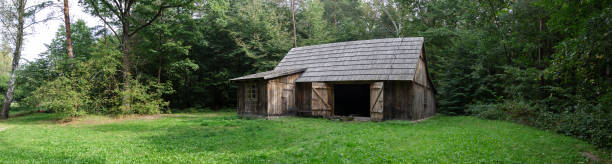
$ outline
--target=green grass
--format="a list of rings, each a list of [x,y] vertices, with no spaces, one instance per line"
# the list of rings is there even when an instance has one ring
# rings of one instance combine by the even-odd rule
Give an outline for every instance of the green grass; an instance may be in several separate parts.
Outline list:
[[[341,122],[315,118],[284,118],[271,120],[253,119],[241,119],[231,112],[210,112],[195,114],[175,114],[144,118],[132,117],[117,120],[102,116],[89,116],[67,124],[61,124],[51,120],[57,119],[53,114],[34,114],[0,122],[0,152],[0,163],[179,163],[271,163],[435,163],[581,163],[589,161],[579,152],[592,152],[599,156],[610,157],[583,141],[549,132],[507,122],[484,120],[472,117],[460,117],[440,116],[418,123],[412,123],[407,121],[365,122]]]

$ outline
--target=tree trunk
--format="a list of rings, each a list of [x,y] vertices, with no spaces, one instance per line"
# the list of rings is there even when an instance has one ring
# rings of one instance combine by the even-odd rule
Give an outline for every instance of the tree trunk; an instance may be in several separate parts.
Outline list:
[[[291,0],[291,9],[292,19],[293,29],[293,33],[294,47],[297,47],[297,41],[296,30],[295,13],[295,0]]]
[[[399,39],[400,35],[400,30],[399,32],[400,28],[399,25],[398,25],[392,16],[389,12],[384,3],[381,3],[381,8],[386,15],[390,20],[391,21],[393,26],[395,30],[395,34]]]
[[[161,55],[159,55],[158,60],[159,60],[158,62],[158,66],[157,79],[157,83],[160,84],[161,82],[161,78],[162,64],[162,60]]]
[[[15,85],[15,81],[16,77],[15,70],[19,67],[19,63],[23,41],[24,33],[24,26],[25,22],[24,20],[25,4],[25,0],[19,0],[17,8],[18,16],[18,20],[17,33],[14,52],[12,61],[12,65],[10,73],[10,78],[8,84],[7,91],[3,102],[2,111],[2,118],[6,120],[9,116],[10,106],[13,100],[13,96]]]
[[[65,25],[66,35],[67,49],[67,53],[70,59],[74,58],[72,42],[70,25],[69,8],[68,0],[64,0],[64,11]]]
[[[130,87],[130,64],[131,66],[130,57],[130,51],[131,47],[130,46],[131,38],[129,34],[129,22],[125,21],[123,23],[122,42],[122,70],[124,83],[123,87],[123,91],[129,91]],[[125,110],[129,110],[131,108],[130,99],[130,95],[128,94],[124,94],[122,98],[123,105]],[[126,16],[124,17],[128,17],[130,16]]]
[[[537,66],[540,67],[541,63],[541,51],[542,47],[541,40],[542,39],[538,38],[538,53]],[[542,29],[543,23],[542,18],[538,18],[539,20],[539,35],[542,31]]]
[[[339,2],[336,2],[336,5],[335,3],[333,7],[334,11],[333,19],[334,23],[334,30],[337,30],[337,3]]]

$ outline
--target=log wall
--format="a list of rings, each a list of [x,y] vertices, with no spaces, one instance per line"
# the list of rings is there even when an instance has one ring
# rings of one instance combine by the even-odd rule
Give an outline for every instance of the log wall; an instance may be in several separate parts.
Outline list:
[[[265,80],[249,80],[251,81],[240,82],[238,92],[238,104],[237,113],[242,116],[265,116],[267,113],[267,103],[266,99],[267,95],[266,88],[267,86]],[[257,88],[257,97],[256,101],[247,101],[247,87],[254,84]]]
[[[297,116],[312,116],[312,110],[311,106],[312,102],[312,83],[296,83],[296,106],[298,110]]]
[[[271,79],[268,79],[267,88],[268,94],[267,99],[268,101],[267,116],[296,115],[298,109],[296,105],[296,99],[295,92],[296,88],[295,84],[295,80],[300,77],[301,73],[297,74],[293,74],[279,77]]]

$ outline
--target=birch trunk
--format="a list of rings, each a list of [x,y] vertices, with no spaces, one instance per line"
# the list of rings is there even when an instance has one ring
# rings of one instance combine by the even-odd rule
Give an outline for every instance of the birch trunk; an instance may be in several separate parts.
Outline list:
[[[10,106],[13,100],[16,76],[15,71],[19,66],[19,62],[21,54],[21,50],[23,42],[24,32],[24,26],[25,22],[24,20],[25,4],[25,0],[19,0],[18,2],[17,9],[18,19],[17,32],[14,52],[13,55],[12,64],[10,72],[10,77],[8,83],[7,91],[3,102],[2,111],[2,119],[8,119],[9,115]]]

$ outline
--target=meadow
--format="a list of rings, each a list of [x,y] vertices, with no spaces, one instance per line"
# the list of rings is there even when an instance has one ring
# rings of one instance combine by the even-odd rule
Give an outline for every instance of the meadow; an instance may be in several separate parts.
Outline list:
[[[513,123],[481,119],[467,116],[449,116],[439,115],[421,122],[400,121],[368,122],[348,122],[334,121],[321,118],[305,118],[289,117],[269,120],[240,118],[233,112],[220,112],[188,113],[116,117],[90,115],[68,122],[57,121],[58,116],[54,114],[39,113],[13,118],[0,122],[0,163],[584,163],[593,162],[583,154],[591,154],[598,157],[601,163],[609,162],[610,154],[596,148],[588,143],[574,138]]]

